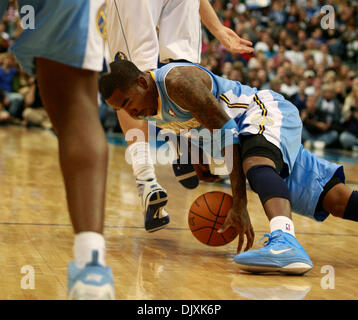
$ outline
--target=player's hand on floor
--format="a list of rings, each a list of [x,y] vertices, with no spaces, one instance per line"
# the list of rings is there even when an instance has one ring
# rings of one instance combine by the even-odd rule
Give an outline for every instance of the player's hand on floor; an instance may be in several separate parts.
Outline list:
[[[211,174],[209,165],[207,164],[193,164],[193,166],[195,170],[199,180],[207,182],[216,182],[220,180],[221,179],[219,176]]]
[[[234,203],[233,207],[229,211],[224,223],[218,231],[220,233],[225,232],[229,227],[233,227],[238,231],[239,239],[237,250],[237,253],[240,253],[242,249],[245,237],[246,235],[247,243],[244,251],[248,250],[252,247],[254,240],[255,235],[254,232],[247,209],[246,205],[240,205]]]
[[[220,42],[229,51],[235,53],[243,54],[244,53],[250,53],[254,52],[254,48],[252,47],[253,43],[249,41],[241,38],[231,29],[227,27],[223,26],[220,30],[217,35],[217,38]]]

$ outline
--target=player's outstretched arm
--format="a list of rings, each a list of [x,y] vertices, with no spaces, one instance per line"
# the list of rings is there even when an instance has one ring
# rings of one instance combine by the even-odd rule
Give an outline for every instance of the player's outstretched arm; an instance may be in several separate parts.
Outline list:
[[[200,0],[200,12],[201,20],[208,29],[220,42],[223,45],[231,52],[238,53],[251,53],[255,50],[252,47],[252,42],[241,38],[231,29],[223,25],[219,19],[216,13],[211,5],[208,0]]]
[[[189,66],[172,68],[166,77],[165,83],[168,96],[179,106],[185,110],[189,111],[203,126],[211,130],[224,128],[231,119],[224,110],[220,108],[216,99],[210,89],[212,84],[210,76],[204,71],[197,67]],[[254,238],[254,234],[247,209],[246,179],[242,169],[240,158],[239,148],[237,144],[228,147],[223,151],[232,153],[232,169],[230,177],[233,195],[233,207],[230,211],[224,225],[224,230],[231,226],[235,227],[239,232],[239,237],[238,252],[240,252],[246,235],[247,239],[247,244],[245,251],[252,247]]]

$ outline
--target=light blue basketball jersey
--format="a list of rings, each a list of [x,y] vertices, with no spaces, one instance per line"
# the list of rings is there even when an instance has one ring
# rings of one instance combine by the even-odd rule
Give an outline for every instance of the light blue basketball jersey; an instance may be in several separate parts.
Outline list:
[[[192,116],[190,112],[184,110],[170,99],[166,91],[165,80],[166,76],[171,69],[175,67],[190,66],[197,67],[207,72],[210,76],[212,80],[212,89],[211,91],[218,101],[220,105],[228,114],[232,118],[244,116],[250,102],[252,102],[257,89],[244,85],[237,81],[233,81],[225,79],[216,75],[199,65],[184,62],[180,63],[170,63],[165,65],[160,68],[153,71],[152,75],[156,83],[159,92],[160,98],[157,116],[145,117],[146,120],[156,121],[157,126],[161,128],[172,129],[178,133],[182,129],[200,128],[199,122]]]
[[[277,146],[281,150],[284,161],[288,166],[291,171],[301,143],[301,137],[302,123],[297,108],[281,95],[271,90],[258,90],[249,86],[241,84],[240,82],[226,79],[218,76],[201,66],[190,63],[171,63],[155,70],[152,74],[157,86],[160,98],[157,116],[145,117],[146,120],[156,121],[156,125],[161,128],[170,129],[179,134],[180,130],[193,128],[201,129],[200,123],[192,116],[190,112],[184,110],[170,99],[167,93],[165,83],[166,76],[171,69],[175,67],[190,66],[199,68],[208,73],[212,80],[212,85],[211,92],[216,98],[220,107],[227,113],[229,117],[234,119],[238,125],[240,135],[261,134],[270,142]],[[217,152],[214,154],[212,150],[205,150],[215,158],[221,158],[221,154]],[[195,138],[192,143],[196,144]]]
[[[63,0],[59,1],[37,0],[18,0],[19,11],[25,22],[29,19],[34,20],[34,27],[30,24],[26,26],[22,34],[10,48],[10,50],[16,57],[20,64],[27,73],[31,75],[35,74],[34,60],[38,57],[44,58],[62,63],[70,66],[97,71],[102,71],[104,52],[104,40],[103,29],[100,24],[104,17],[104,0]],[[2,2],[0,9],[5,6]]]

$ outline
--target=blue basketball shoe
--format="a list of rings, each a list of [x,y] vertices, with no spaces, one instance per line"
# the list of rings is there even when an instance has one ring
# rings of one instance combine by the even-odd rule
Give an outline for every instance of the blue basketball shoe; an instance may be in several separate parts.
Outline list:
[[[70,262],[68,266],[68,295],[70,300],[114,300],[115,298],[114,294],[113,277],[112,272],[110,267],[104,267],[98,263],[98,252],[94,250],[93,253],[92,262],[88,263],[83,269],[77,267],[74,262]]]
[[[280,230],[276,230],[270,234],[265,234],[264,237],[270,238],[264,242],[264,247],[257,250],[253,250],[241,253],[235,256],[234,260],[242,270],[254,273],[277,272],[300,275],[305,273],[312,269],[313,265],[309,257],[303,248],[298,242],[295,237]]]
[[[136,180],[139,196],[141,199],[143,210],[145,230],[148,232],[154,232],[166,227],[169,224],[170,220],[169,216],[164,207],[167,204],[168,198],[166,191],[159,185],[155,178],[147,181],[140,180]]]

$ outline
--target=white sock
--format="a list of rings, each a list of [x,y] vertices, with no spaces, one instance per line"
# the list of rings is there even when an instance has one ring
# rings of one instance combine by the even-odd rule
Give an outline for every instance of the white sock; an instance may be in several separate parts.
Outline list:
[[[285,216],[276,216],[270,220],[270,229],[271,233],[274,231],[278,230],[282,230],[282,231],[290,234],[295,237],[294,226],[293,221],[289,218]]]
[[[135,177],[139,180],[146,180],[155,179],[155,175],[153,162],[150,153],[150,148],[148,142],[135,142],[128,147],[126,151],[129,155]]]
[[[98,262],[104,266],[105,266],[105,241],[103,235],[99,233],[93,232],[81,232],[75,235],[73,251],[74,251],[74,259],[77,267],[82,268],[88,263],[92,261],[92,254],[93,250],[98,250]]]

